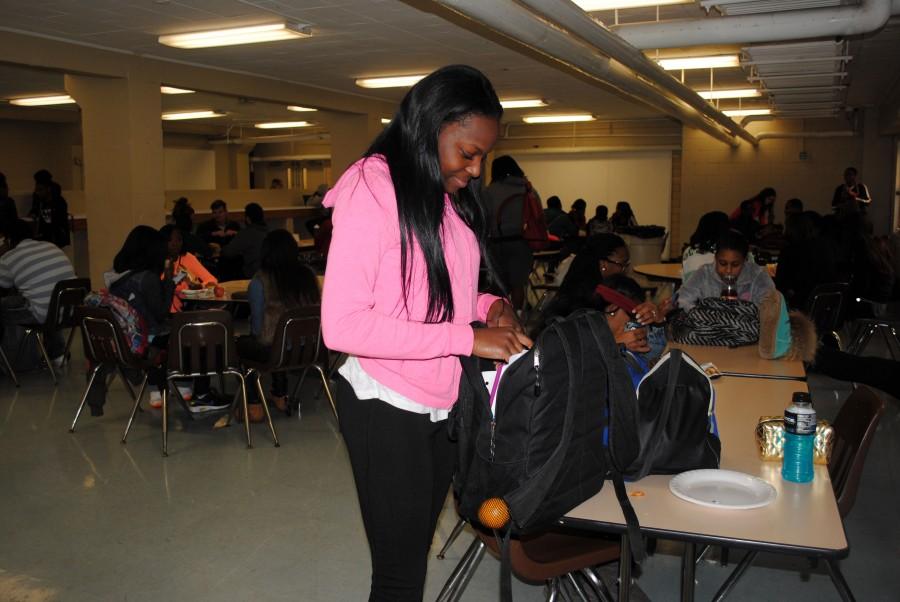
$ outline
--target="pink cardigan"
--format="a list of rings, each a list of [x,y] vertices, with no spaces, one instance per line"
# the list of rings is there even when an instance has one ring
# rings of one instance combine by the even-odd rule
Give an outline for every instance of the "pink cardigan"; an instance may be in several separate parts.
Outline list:
[[[322,304],[323,339],[330,349],[355,354],[366,373],[388,388],[422,405],[437,408],[450,408],[457,398],[461,369],[457,356],[471,354],[475,337],[469,322],[485,319],[490,306],[498,298],[477,292],[480,258],[476,237],[452,208],[449,197],[445,197],[442,239],[451,283],[455,314],[452,322],[426,324],[424,320],[427,308],[427,280],[421,249],[415,248],[408,292],[408,308],[404,306],[401,284],[399,222],[394,188],[386,161],[378,156],[359,160],[346,171],[325,198],[323,205],[334,208],[333,217],[334,230],[328,257]]]

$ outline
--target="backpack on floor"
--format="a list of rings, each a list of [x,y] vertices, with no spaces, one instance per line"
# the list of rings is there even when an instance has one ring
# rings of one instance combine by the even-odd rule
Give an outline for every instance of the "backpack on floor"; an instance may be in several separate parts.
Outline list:
[[[458,440],[459,462],[453,485],[460,515],[477,527],[479,507],[487,498],[503,498],[511,518],[503,536],[503,557],[501,565],[501,598],[510,599],[508,537],[549,527],[569,511],[598,492],[607,478],[615,477],[616,488],[636,524],[636,519],[625,494],[621,474],[638,456],[636,400],[633,385],[602,312],[580,311],[549,325],[536,340],[533,348],[504,370],[494,395],[494,411],[481,371],[494,369],[491,361],[482,366],[477,358],[462,358],[463,372],[459,397],[449,420],[452,438]]]
[[[637,399],[639,411],[638,428],[640,439],[640,453],[625,473],[628,478],[636,480],[650,474],[676,474],[688,470],[719,467],[721,448],[715,416],[715,391],[708,376],[692,358],[678,349],[673,349],[663,356],[643,378],[637,387]]]
[[[679,343],[686,344],[733,347],[754,344],[759,340],[759,314],[757,306],[749,301],[737,300],[733,301],[716,298],[706,298],[700,300],[695,307],[674,317],[670,326],[671,339]]]

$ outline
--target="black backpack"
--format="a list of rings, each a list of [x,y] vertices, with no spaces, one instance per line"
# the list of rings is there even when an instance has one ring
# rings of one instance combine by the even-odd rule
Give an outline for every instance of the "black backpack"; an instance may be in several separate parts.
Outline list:
[[[704,468],[718,468],[721,450],[715,418],[715,391],[708,376],[692,358],[678,349],[673,349],[661,358],[643,378],[638,386],[637,397],[639,412],[638,428],[641,447],[640,454],[628,468],[626,478],[637,480],[649,474],[675,474],[689,470]]]
[[[501,566],[501,597],[509,599],[509,568],[506,543],[510,536],[548,528],[577,505],[595,495],[611,475],[618,475],[616,491],[621,490],[620,502],[627,504],[620,473],[637,459],[639,448],[635,394],[632,382],[605,319],[601,312],[579,311],[548,326],[537,339],[532,349],[505,369],[496,395],[495,418],[491,417],[490,398],[480,371],[494,369],[491,361],[482,366],[477,358],[462,358],[463,372],[459,398],[450,417],[451,437],[458,440],[459,464],[453,483],[460,515],[479,528],[478,509],[487,498],[498,497],[506,502],[511,518],[503,535],[503,560]]]

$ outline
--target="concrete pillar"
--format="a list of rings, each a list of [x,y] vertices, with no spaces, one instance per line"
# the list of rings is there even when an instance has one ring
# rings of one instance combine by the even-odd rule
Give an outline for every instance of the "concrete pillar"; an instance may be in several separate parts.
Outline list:
[[[161,118],[160,81],[145,81],[138,75],[126,79],[65,75],[65,88],[81,107],[86,217],[87,216],[90,274],[94,288],[102,287],[102,273],[111,268],[113,259],[131,229],[140,223],[160,228],[164,222],[164,163]]]
[[[874,107],[864,109],[863,126],[862,164],[858,166],[860,179],[868,188],[873,200],[868,210],[869,218],[874,226],[874,233],[878,235],[889,234],[891,230],[894,199],[894,181],[895,177],[894,160],[894,142],[891,136],[881,135],[879,125],[879,110]]]
[[[376,114],[342,114],[332,113],[327,119],[323,119],[327,126],[330,134],[331,150],[331,170],[332,184],[339,178],[346,168],[358,159],[384,127],[380,122],[381,116]]]
[[[215,180],[217,189],[249,189],[249,153],[255,148],[255,144],[225,144],[214,146],[215,160]]]

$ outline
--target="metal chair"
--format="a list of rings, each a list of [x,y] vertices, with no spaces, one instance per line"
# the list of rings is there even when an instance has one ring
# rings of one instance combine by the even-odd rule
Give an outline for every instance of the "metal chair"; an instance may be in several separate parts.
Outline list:
[[[68,328],[69,332],[63,355],[63,363],[69,355],[69,351],[77,325],[75,314],[75,309],[83,303],[84,298],[91,290],[90,278],[76,278],[57,282],[52,292],[46,318],[43,323],[36,322],[23,325],[25,335],[20,343],[17,354],[17,358],[21,355],[27,341],[31,336],[35,337],[38,347],[51,375],[55,386],[59,383],[46,349],[45,342],[46,337]]]
[[[323,349],[321,335],[320,310],[319,306],[310,306],[287,311],[280,318],[268,361],[262,362],[242,358],[242,363],[248,368],[247,377],[253,372],[290,372],[302,370],[301,374],[290,395],[288,406],[290,410],[310,368],[318,372],[335,417],[337,419],[336,404],[326,376],[326,367],[320,361]],[[264,399],[262,387],[257,378],[258,394]]]
[[[162,403],[162,435],[163,455],[167,457],[168,415],[168,394],[173,380],[226,374],[235,376],[240,383],[247,447],[252,448],[245,377],[240,368],[234,342],[231,314],[224,310],[201,310],[197,311],[180,312],[173,317],[168,345],[168,365],[166,377],[167,386],[163,388]],[[280,447],[267,403],[263,397],[262,404],[275,447]],[[179,394],[175,398],[183,401]]]
[[[599,565],[619,560],[621,551],[618,539],[609,539],[603,536],[555,530],[551,530],[538,534],[509,540],[509,558],[511,571],[524,581],[532,583],[544,583],[548,586],[547,601],[556,601],[571,588],[581,600],[591,599],[585,590],[585,586],[603,602],[612,602],[613,596],[594,568]],[[495,535],[476,529],[476,537],[445,584],[437,599],[438,602],[458,601],[483,557],[485,550],[489,550],[495,557],[500,557],[500,549]]]
[[[818,285],[812,290],[807,301],[807,314],[814,323],[820,336],[829,334],[833,336],[840,347],[840,338],[837,332],[841,326],[846,308],[846,299],[850,284],[843,282]]]
[[[13,382],[16,387],[20,386],[15,372],[9,361],[7,356],[1,344],[0,347],[0,362],[2,362],[2,367]],[[2,341],[4,332],[2,324],[0,324],[0,341]]]
[[[887,304],[877,303],[866,299],[858,298],[855,301],[858,308],[863,308],[863,313],[874,317],[868,318],[860,318],[854,321],[854,333],[850,344],[847,348],[848,353],[859,355],[865,350],[877,332],[881,335],[893,360],[900,360],[900,308],[895,304]]]
[[[147,383],[147,370],[152,364],[131,353],[128,345],[112,311],[104,307],[96,307],[78,306],[75,311],[74,318],[81,331],[85,356],[93,367],[88,382],[69,431],[74,432],[79,418],[87,399],[91,387],[98,377],[105,378],[101,372],[105,368],[114,368],[114,374],[120,377],[129,393],[134,400],[134,405],[122,439],[124,444]],[[125,367],[140,370],[143,376],[139,392],[136,396],[133,388],[124,373]]]
[[[828,470],[834,491],[839,512],[842,519],[848,515],[854,504],[868,451],[885,407],[885,402],[873,391],[866,386],[857,387],[844,403],[833,423],[835,440],[828,466]],[[754,560],[758,552],[751,550],[746,554],[720,588],[712,600],[716,601],[723,600]],[[831,579],[843,600],[852,600],[853,596],[834,559],[828,558],[825,563]]]

